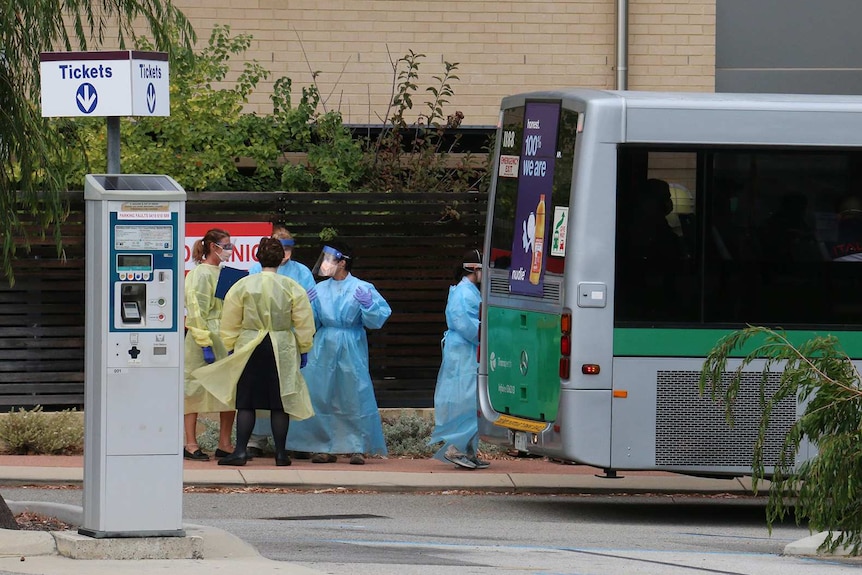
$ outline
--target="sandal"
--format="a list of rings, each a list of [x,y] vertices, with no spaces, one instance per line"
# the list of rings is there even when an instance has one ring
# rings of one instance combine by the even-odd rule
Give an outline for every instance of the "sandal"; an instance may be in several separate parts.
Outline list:
[[[337,456],[333,454],[323,453],[316,453],[311,459],[311,463],[335,463],[337,460]]]

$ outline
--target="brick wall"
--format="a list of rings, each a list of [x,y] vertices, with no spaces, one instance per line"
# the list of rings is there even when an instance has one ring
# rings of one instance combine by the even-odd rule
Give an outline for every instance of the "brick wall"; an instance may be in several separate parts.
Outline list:
[[[274,75],[252,98],[252,110],[267,113],[272,79],[287,75],[293,79],[295,92],[312,81],[311,70],[319,71],[317,82],[329,109],[340,109],[349,123],[377,123],[384,117],[394,81],[390,59],[396,60],[410,50],[425,54],[418,83],[421,93],[443,69],[443,61],[458,62],[460,81],[454,82],[455,96],[446,111],[462,110],[467,125],[496,125],[500,99],[509,93],[566,86],[614,88],[615,0],[550,1],[536,0],[455,1],[373,0],[173,0],[197,29],[200,43],[205,43],[214,24],[229,24],[234,33],[249,32],[255,39],[247,55],[265,65]],[[629,88],[634,89],[714,90],[715,0],[630,0],[630,33]],[[413,109],[417,113],[424,107],[417,101]]]
[[[630,0],[629,23],[629,90],[715,91],[715,0]]]

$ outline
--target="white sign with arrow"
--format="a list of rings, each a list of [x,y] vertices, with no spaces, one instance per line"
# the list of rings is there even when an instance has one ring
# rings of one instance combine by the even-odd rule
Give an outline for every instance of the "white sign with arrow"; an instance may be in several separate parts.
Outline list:
[[[102,52],[47,52],[40,55],[42,117],[100,117],[123,116],[170,116],[169,69],[167,54],[159,52],[123,51],[106,51]]]

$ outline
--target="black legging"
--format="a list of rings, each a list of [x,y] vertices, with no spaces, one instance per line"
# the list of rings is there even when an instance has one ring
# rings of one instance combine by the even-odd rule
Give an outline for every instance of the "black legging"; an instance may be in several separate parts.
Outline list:
[[[256,413],[254,409],[238,409],[236,420],[237,429],[236,438],[236,445],[234,453],[241,456],[247,456],[247,446],[255,424],[256,418]],[[282,410],[270,410],[271,424],[273,439],[275,444],[276,456],[286,456],[286,441],[289,424],[289,415]]]

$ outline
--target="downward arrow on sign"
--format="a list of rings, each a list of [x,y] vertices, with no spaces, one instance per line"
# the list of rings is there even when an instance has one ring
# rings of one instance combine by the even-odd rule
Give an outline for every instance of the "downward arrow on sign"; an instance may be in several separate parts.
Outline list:
[[[77,98],[81,109],[87,112],[91,111],[94,106],[97,96],[94,89],[91,93],[92,86],[88,84],[84,84],[79,91]]]

